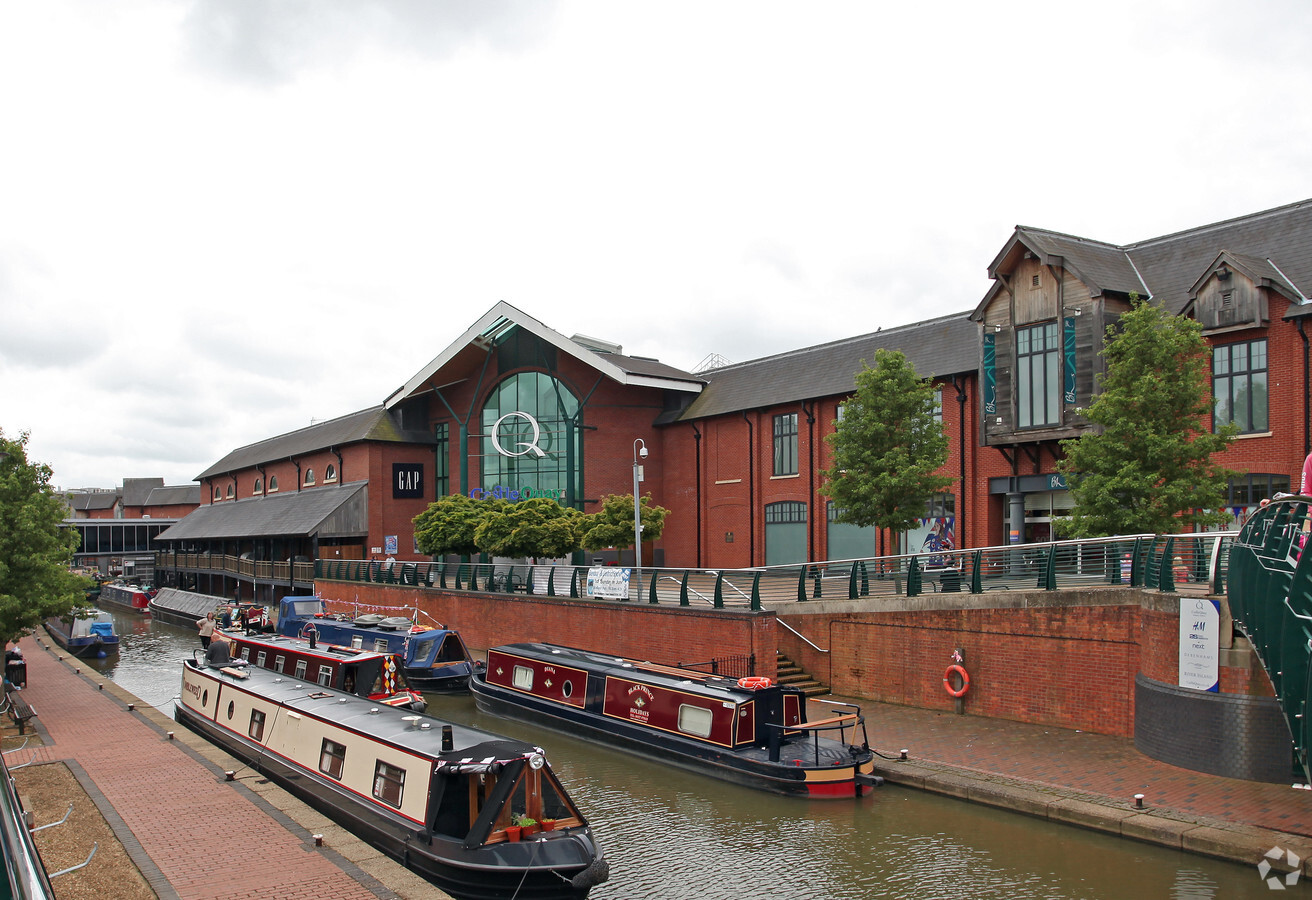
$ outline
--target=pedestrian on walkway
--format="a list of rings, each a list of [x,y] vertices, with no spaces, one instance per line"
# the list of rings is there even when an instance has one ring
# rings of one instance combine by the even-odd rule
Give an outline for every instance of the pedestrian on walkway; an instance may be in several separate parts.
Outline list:
[[[216,625],[214,612],[209,612],[205,619],[199,619],[196,623],[199,631],[202,647],[206,649],[209,648]]]

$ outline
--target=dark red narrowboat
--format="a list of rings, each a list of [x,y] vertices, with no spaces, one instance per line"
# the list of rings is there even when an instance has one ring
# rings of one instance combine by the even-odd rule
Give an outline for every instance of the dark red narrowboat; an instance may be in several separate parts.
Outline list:
[[[97,602],[101,605],[123,610],[145,614],[149,614],[150,594],[144,589],[137,585],[118,583],[106,583],[101,586],[99,597]]]
[[[492,648],[485,669],[473,675],[470,686],[480,710],[540,722],[566,732],[730,781],[783,794],[820,798],[854,797],[867,793],[882,780],[874,775],[874,759],[859,706],[837,703],[837,714],[817,721],[807,721],[806,695],[799,689],[758,677],[735,679],[542,643],[521,643]]]

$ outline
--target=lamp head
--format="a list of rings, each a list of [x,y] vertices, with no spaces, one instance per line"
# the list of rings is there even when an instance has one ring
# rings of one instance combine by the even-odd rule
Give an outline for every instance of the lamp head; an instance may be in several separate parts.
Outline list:
[[[638,453],[639,457],[643,459],[647,458],[648,454],[648,451],[645,445],[639,448]]]

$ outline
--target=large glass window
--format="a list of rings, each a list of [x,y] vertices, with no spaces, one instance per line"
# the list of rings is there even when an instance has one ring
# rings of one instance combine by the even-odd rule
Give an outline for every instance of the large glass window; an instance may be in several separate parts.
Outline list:
[[[1018,426],[1022,428],[1059,424],[1062,393],[1060,344],[1057,323],[1052,322],[1017,329],[1017,396]]]
[[[827,557],[832,560],[863,559],[876,556],[879,529],[836,521],[844,510],[829,500],[826,505],[828,530],[827,541],[828,550]]]
[[[1240,433],[1261,433],[1269,430],[1267,390],[1267,340],[1262,339],[1219,346],[1213,349],[1214,431],[1232,422],[1239,427]]]
[[[450,492],[449,423],[441,422],[434,425],[435,448],[434,465],[434,476],[435,496],[439,499],[446,496]]]
[[[521,372],[505,379],[494,388],[482,412],[482,491],[511,500],[550,497],[565,505],[568,489],[573,476],[573,499],[581,497],[582,451],[581,431],[572,422],[578,410],[578,400],[563,383],[544,372]]]
[[[765,517],[766,565],[779,565],[806,562],[807,546],[806,524],[807,520],[807,505],[796,500],[767,504],[764,509]]]
[[[778,476],[798,474],[798,413],[773,416],[773,475]]]

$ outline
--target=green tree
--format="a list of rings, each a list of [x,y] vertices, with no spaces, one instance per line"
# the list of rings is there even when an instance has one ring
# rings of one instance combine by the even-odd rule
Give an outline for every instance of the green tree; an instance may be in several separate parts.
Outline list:
[[[421,513],[412,520],[415,527],[415,542],[420,552],[429,555],[457,554],[461,556],[475,556],[480,549],[474,537],[478,527],[489,517],[507,506],[507,502],[500,499],[476,500],[462,494],[451,494],[432,503]]]
[[[534,498],[514,503],[510,503],[484,518],[475,531],[475,542],[482,551],[495,556],[515,558],[530,557],[563,557],[579,549],[584,515],[580,510],[564,507],[550,498]]]
[[[634,503],[632,494],[604,496],[600,510],[586,516],[581,542],[583,548],[590,551],[613,547],[630,547],[634,545]],[[640,497],[640,512],[643,542],[648,543],[660,539],[669,510],[651,503],[650,494]]]
[[[845,403],[834,433],[825,438],[833,450],[833,466],[821,472],[823,481],[818,493],[835,501],[838,521],[867,527],[873,526],[901,533],[914,527],[925,515],[931,497],[950,485],[953,478],[935,473],[948,461],[948,442],[941,423],[935,416],[936,389],[929,379],[921,379],[901,351],[876,350],[874,368],[865,363],[856,376],[856,393]]]
[[[1057,466],[1067,477],[1075,504],[1067,532],[1076,537],[1178,532],[1188,525],[1220,525],[1230,521],[1223,509],[1228,481],[1235,473],[1211,462],[1211,457],[1229,444],[1237,430],[1232,423],[1214,433],[1206,429],[1212,408],[1209,355],[1199,322],[1170,313],[1136,295],[1131,295],[1131,307],[1106,333],[1102,349],[1107,371],[1085,416],[1097,427],[1078,438],[1061,442],[1066,457]]]
[[[69,571],[78,538],[76,530],[59,527],[67,514],[67,507],[50,485],[52,471],[46,464],[32,463],[27,458],[28,433],[22,433],[16,440],[8,439],[0,429],[0,638],[12,642],[33,631],[45,618],[67,616],[86,604],[86,591],[91,581]]]

